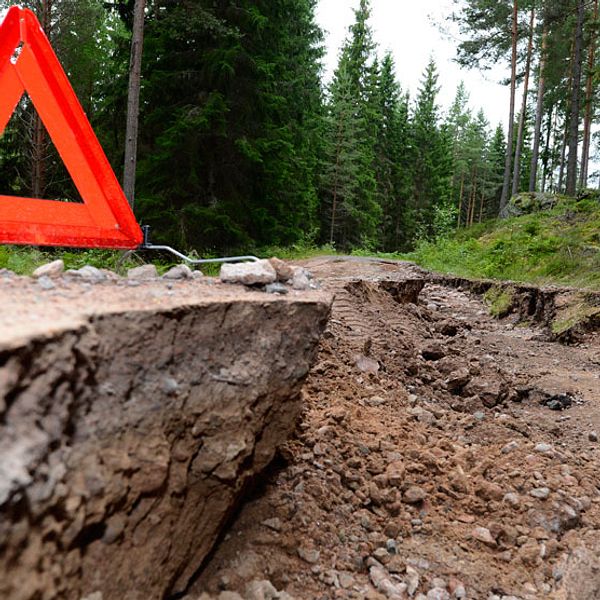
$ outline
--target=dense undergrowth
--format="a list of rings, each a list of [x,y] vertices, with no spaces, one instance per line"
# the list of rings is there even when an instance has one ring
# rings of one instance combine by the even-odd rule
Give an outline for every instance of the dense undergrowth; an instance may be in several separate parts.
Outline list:
[[[403,257],[431,270],[466,277],[485,278],[542,284],[556,284],[600,290],[600,203],[595,199],[574,200],[562,197],[553,209],[503,220],[490,221],[439,239],[434,242],[421,242],[414,252]]]

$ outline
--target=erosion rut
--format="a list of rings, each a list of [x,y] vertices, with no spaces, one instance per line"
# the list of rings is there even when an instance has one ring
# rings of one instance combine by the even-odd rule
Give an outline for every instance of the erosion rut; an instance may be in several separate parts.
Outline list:
[[[594,432],[600,430],[600,343],[593,331],[572,347],[550,342],[545,329],[519,323],[517,316],[502,320],[492,319],[479,296],[437,280],[411,265],[361,260],[316,259],[306,264],[335,297],[330,323],[322,339],[319,356],[304,389],[304,412],[295,437],[286,445],[269,477],[241,510],[188,596],[194,600],[202,593],[216,597],[225,589],[255,599],[250,582],[267,579],[278,589],[302,599],[356,598],[585,599],[597,598],[600,581],[597,546],[600,525],[599,454]],[[567,411],[553,411],[541,403],[557,395],[566,395],[574,402]]]

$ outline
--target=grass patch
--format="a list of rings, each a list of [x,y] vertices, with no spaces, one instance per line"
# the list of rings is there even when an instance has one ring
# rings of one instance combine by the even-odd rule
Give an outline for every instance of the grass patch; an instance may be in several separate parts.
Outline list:
[[[556,335],[562,335],[576,328],[580,325],[584,325],[593,319],[600,316],[600,307],[594,306],[585,299],[582,295],[578,300],[567,304],[565,307],[559,310],[551,325],[552,332]]]
[[[498,286],[494,286],[488,290],[484,296],[484,300],[489,307],[490,314],[495,317],[500,318],[508,315],[512,308],[514,296],[514,290],[511,288],[503,288]]]

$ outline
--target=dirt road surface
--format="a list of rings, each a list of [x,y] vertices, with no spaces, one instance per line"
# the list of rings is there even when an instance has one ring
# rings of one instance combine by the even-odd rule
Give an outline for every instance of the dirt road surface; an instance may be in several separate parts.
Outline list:
[[[304,394],[306,408],[294,439],[285,447],[270,473],[237,516],[188,597],[196,599],[202,592],[216,596],[226,590],[250,597],[246,587],[254,580],[267,580],[296,599],[362,598],[577,599],[600,599],[600,445],[600,336],[596,333],[569,347],[548,341],[542,330],[509,320],[494,320],[481,300],[461,290],[443,287],[414,266],[373,261],[321,258],[304,263],[335,297],[332,316]],[[566,410],[551,410],[544,403],[570,405]],[[261,598],[288,598],[264,592]]]

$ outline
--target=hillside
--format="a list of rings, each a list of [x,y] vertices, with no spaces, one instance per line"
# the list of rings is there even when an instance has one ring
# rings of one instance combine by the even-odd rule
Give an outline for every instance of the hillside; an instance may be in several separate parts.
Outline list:
[[[435,271],[469,277],[528,282],[543,285],[552,284],[565,285],[598,290],[600,286],[600,203],[597,198],[588,196],[577,199],[553,196],[519,195],[511,203],[512,214],[518,215],[505,220],[496,220],[483,223],[432,243],[428,242],[421,243],[416,251],[406,256],[425,268]]]

